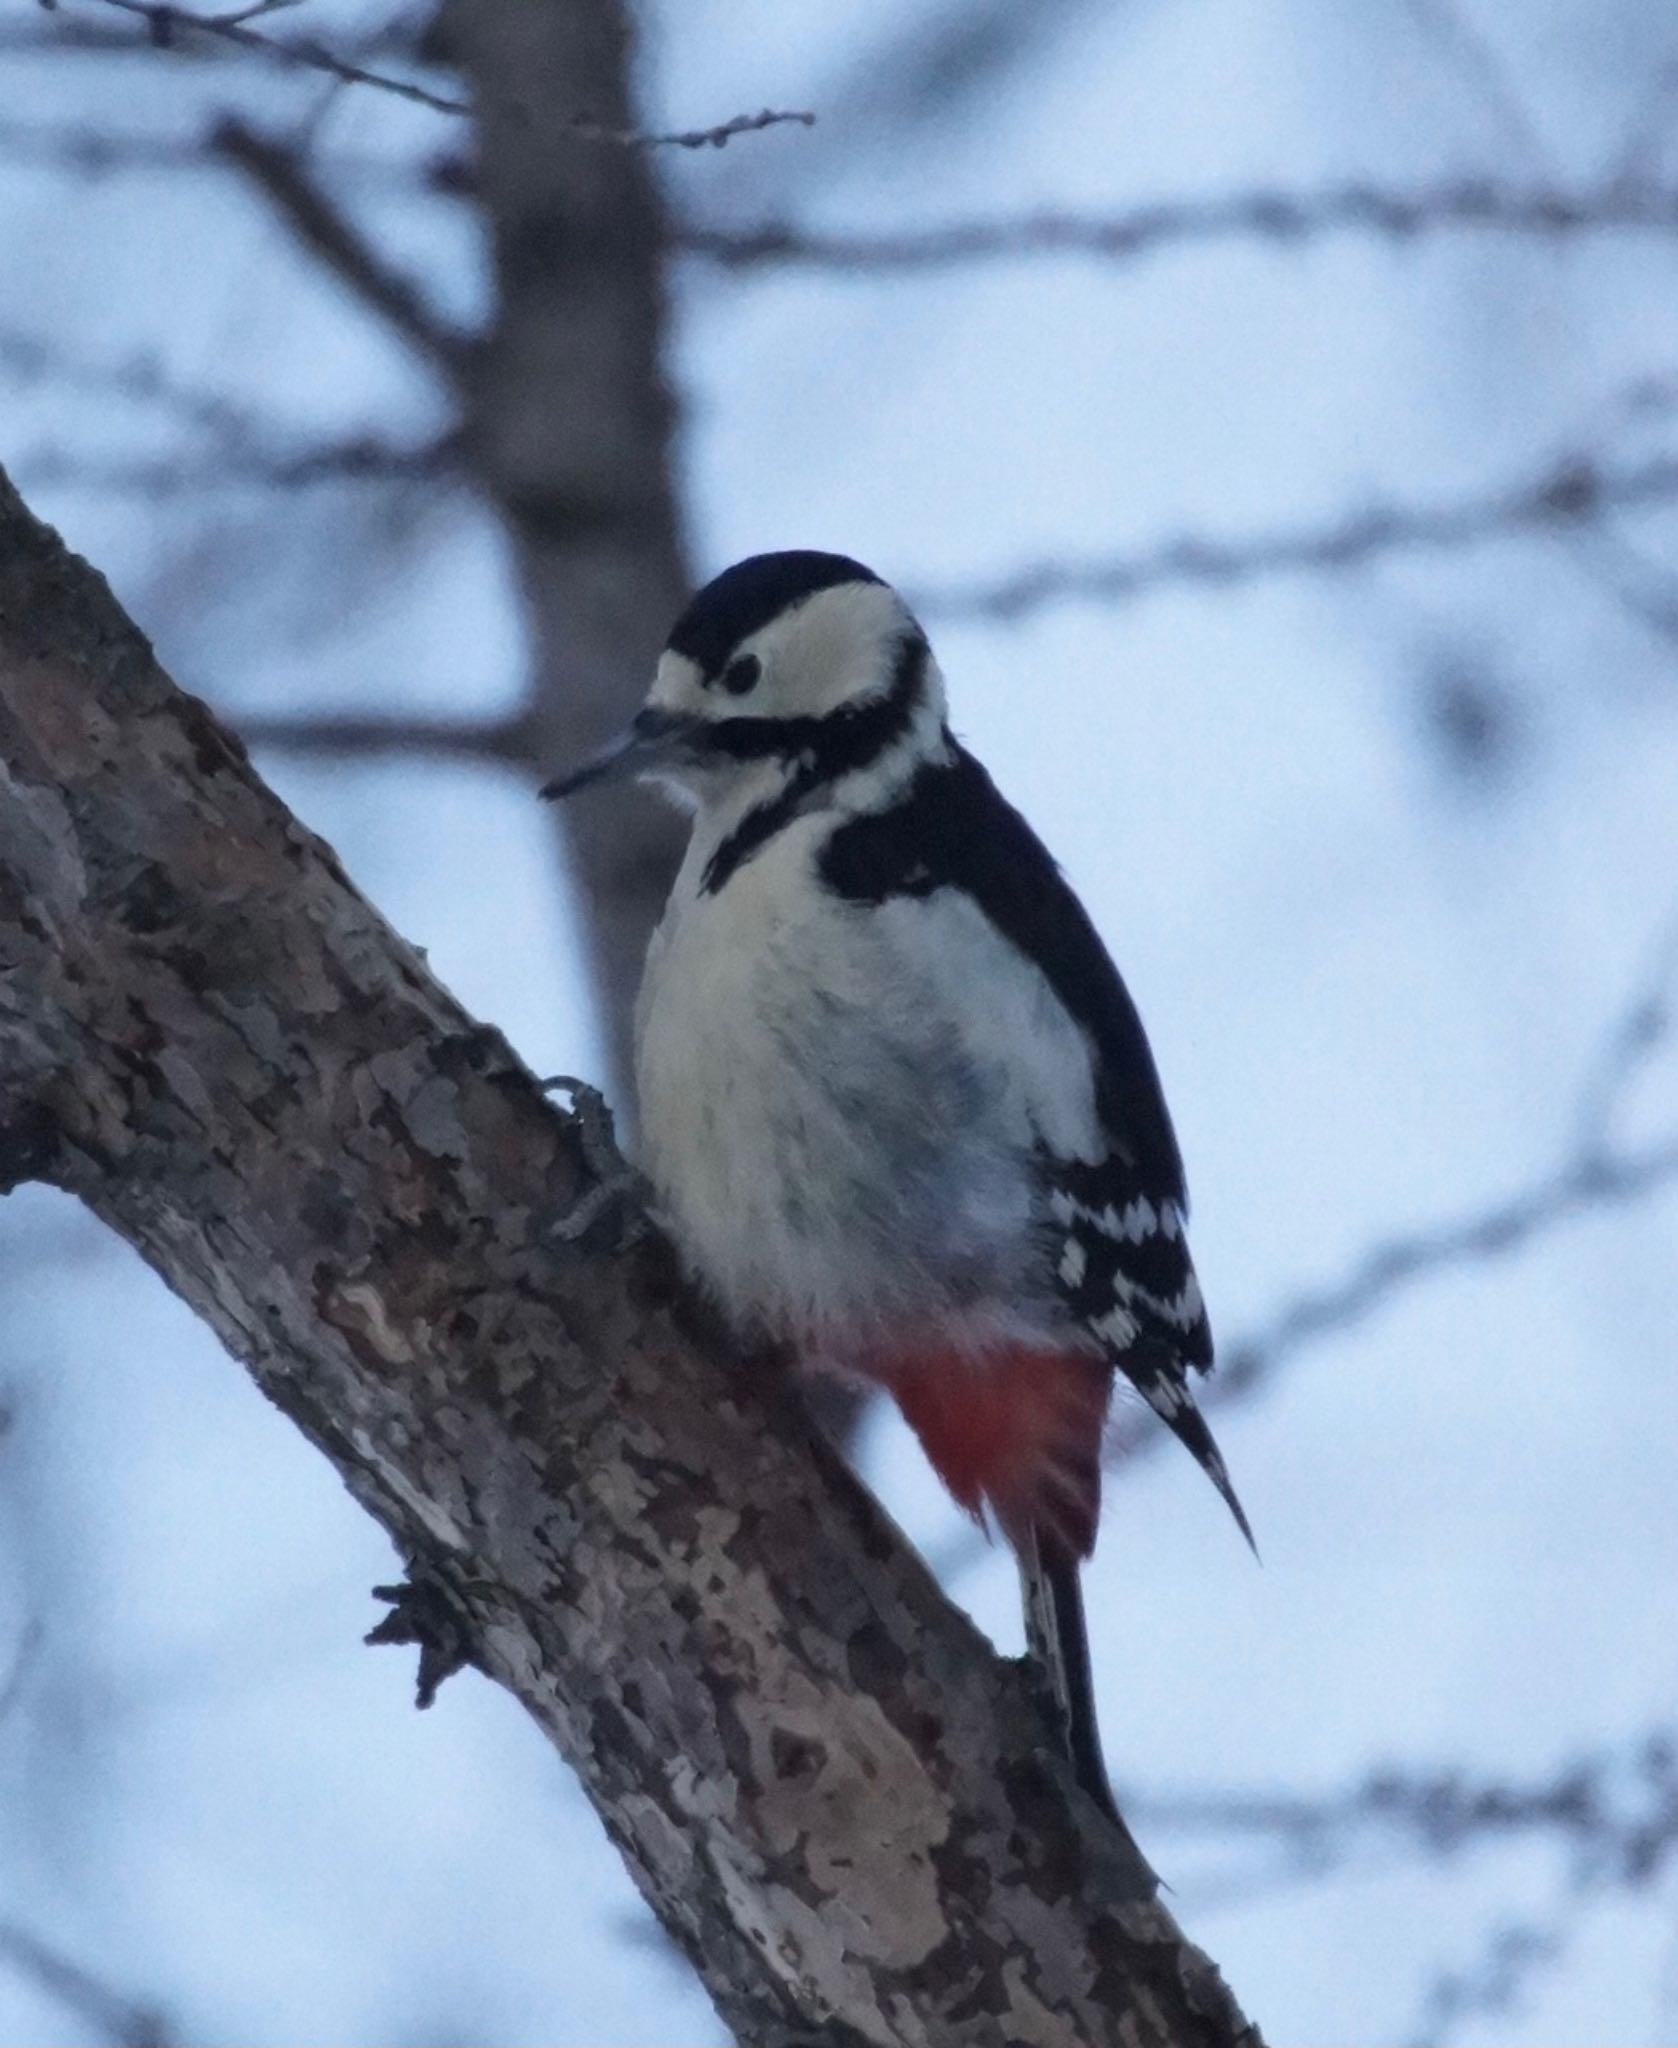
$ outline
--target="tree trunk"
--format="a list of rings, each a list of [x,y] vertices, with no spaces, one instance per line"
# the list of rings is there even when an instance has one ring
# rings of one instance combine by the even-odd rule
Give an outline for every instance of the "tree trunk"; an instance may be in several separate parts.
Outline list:
[[[169,682],[102,582],[32,518],[0,477],[0,1180],[44,1178],[73,1192],[135,1245],[327,1456],[408,1557],[417,1591],[402,1615],[440,1653],[456,1647],[517,1695],[575,1769],[652,1907],[700,1972],[727,2021],[746,2043],[1256,2045],[1215,1971],[1156,1903],[1132,1895],[1114,1833],[1073,1787],[1023,1672],[992,1654],[837,1460],[812,1440],[773,1374],[743,1367],[680,1287],[659,1241],[588,1251],[546,1231],[590,1179],[574,1125],[554,1113],[498,1035],[473,1024],[253,774],[238,744]]]
[[[465,386],[468,461],[508,526],[531,639],[534,750],[551,771],[582,757],[627,725],[646,692],[664,636],[689,593],[671,465],[674,406],[664,371],[666,225],[648,151],[580,142],[566,127],[578,115],[622,130],[636,125],[630,91],[632,39],[626,8],[614,0],[446,0],[433,31],[440,50],[471,81],[476,107],[477,188],[493,259],[496,309]],[[655,798],[638,790],[628,797],[584,795],[555,814],[613,1073],[620,1095],[628,1079],[628,1029],[648,938],[661,912],[679,856],[679,824]]]

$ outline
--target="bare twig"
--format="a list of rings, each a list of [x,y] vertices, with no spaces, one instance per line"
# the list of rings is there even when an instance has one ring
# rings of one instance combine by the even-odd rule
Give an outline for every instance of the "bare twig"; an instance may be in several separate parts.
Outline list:
[[[213,153],[214,130],[173,134],[77,123],[0,120],[0,159],[94,180],[124,173],[174,172],[216,168],[223,163]],[[470,188],[471,170],[459,146],[407,154],[367,152],[336,146],[310,150],[310,161],[317,174],[329,173],[333,181],[412,195],[428,192],[457,196]]]
[[[634,126],[633,58],[639,16],[631,0],[567,0],[566,6],[534,8],[525,0],[443,0],[436,32],[484,111],[474,131],[473,179],[493,268],[488,336],[465,396],[468,456],[474,480],[505,521],[529,631],[529,708],[540,729],[535,755],[550,770],[587,757],[639,708],[663,633],[691,595],[673,433],[679,412],[671,386],[665,206],[646,150],[559,150],[518,104],[584,108],[605,127]],[[683,831],[669,807],[638,791],[617,802],[559,807],[551,828],[575,898],[576,931],[609,1062],[606,1086],[621,1110],[632,1109],[631,1019],[647,946],[679,863]]]
[[[468,115],[473,111],[469,99],[434,92],[414,81],[370,70],[345,58],[314,38],[281,38],[251,26],[245,14],[203,15],[165,0],[97,0],[101,4],[143,20],[153,43],[168,48],[180,33],[208,36],[255,50],[286,65],[324,73],[343,83],[373,88],[441,113]],[[42,0],[42,4],[56,5],[58,0]]]
[[[1529,1920],[1500,1923],[1485,1937],[1479,1957],[1470,1965],[1440,1972],[1429,1990],[1407,2048],[1441,2048],[1464,2020],[1510,2013],[1518,2007],[1529,1982],[1540,1966],[1558,1958],[1565,1945],[1565,1932],[1559,1919],[1548,1922]]]
[[[1548,1777],[1529,1782],[1472,1779],[1461,1771],[1376,1770],[1345,1790],[1322,1795],[1224,1794],[1126,1798],[1126,1809],[1151,1829],[1257,1844],[1267,1855],[1262,1866],[1227,1880],[1196,1882],[1196,1898],[1225,1907],[1273,1895],[1279,1886],[1320,1881],[1352,1867],[1384,1868],[1416,1856],[1445,1863],[1516,1841],[1553,1845],[1566,1859],[1561,1905],[1542,1919],[1500,1922],[1487,1933],[1475,1961],[1439,1973],[1427,1994],[1413,2037],[1414,2048],[1434,2048],[1471,2015],[1514,2008],[1534,1970],[1561,1954],[1578,1918],[1576,1902],[1616,1891],[1647,1892],[1678,1859],[1678,1741],[1663,1727],[1620,1749],[1561,1767]]]
[[[1500,138],[1521,154],[1534,169],[1547,169],[1549,152],[1538,127],[1510,71],[1505,55],[1495,42],[1451,0],[1404,0],[1405,10],[1469,86],[1500,132]]]
[[[69,0],[36,0],[33,23],[21,8],[0,19],[0,51],[105,56],[144,56],[153,44],[150,35],[137,36],[129,20],[71,8]],[[335,53],[361,64],[411,61],[423,32],[412,8],[399,3],[385,9],[347,11],[362,17],[352,25],[347,22],[335,42]],[[171,47],[196,62],[240,62],[242,53],[237,43],[211,35],[171,41]],[[285,11],[265,7],[253,10],[238,8],[206,10],[211,18],[218,14],[259,18],[263,13]]]
[[[1678,1180],[1678,1137],[1626,1156],[1582,1159],[1536,1186],[1486,1210],[1437,1226],[1391,1237],[1365,1252],[1342,1280],[1298,1296],[1256,1334],[1235,1344],[1220,1364],[1204,1405],[1222,1411],[1248,1400],[1272,1378],[1286,1359],[1307,1342],[1355,1327],[1408,1287],[1452,1268],[1509,1256],[1556,1227],[1595,1210],[1629,1205]],[[1130,1456],[1152,1440],[1140,1418],[1121,1417],[1110,1446],[1115,1456]]]
[[[1328,1795],[1216,1794],[1132,1798],[1126,1806],[1154,1828],[1259,1840],[1273,1847],[1281,1858],[1272,1875],[1320,1876],[1366,1852],[1416,1851],[1444,1861],[1519,1835],[1549,1838],[1569,1852],[1570,1881],[1582,1887],[1646,1888],[1678,1852],[1678,1739],[1670,1729],[1657,1729],[1619,1752],[1585,1759],[1534,1782],[1474,1781],[1460,1771],[1375,1770],[1351,1787]]]
[[[1488,1794],[1483,1815],[1470,1804],[1453,1820],[1448,1848],[1520,1830],[1551,1831],[1570,1846],[1572,1866],[1565,1899],[1549,1916],[1502,1922],[1488,1931],[1475,1962],[1440,1972],[1426,1995],[1412,2039],[1412,2048],[1439,2048],[1466,2018],[1515,2010],[1535,1970],[1560,1958],[1578,1925],[1578,1900],[1614,1891],[1647,1891],[1678,1857],[1678,1750],[1671,1731],[1663,1730],[1639,1743],[1633,1755],[1617,1764],[1602,1758],[1564,1773],[1552,1787]]]
[[[77,355],[34,334],[0,328],[0,373],[26,383],[66,387],[105,399],[118,398],[171,415],[199,444],[164,456],[117,457],[45,446],[18,456],[15,466],[38,486],[77,487],[161,497],[179,492],[252,486],[293,490],[333,482],[382,482],[443,476],[458,455],[458,437],[451,432],[420,442],[403,443],[367,430],[319,442],[300,442],[286,422],[261,416],[239,401],[178,379],[157,357],[144,353],[105,358]]]
[[[1252,1398],[1301,1344],[1357,1326],[1409,1286],[1453,1268],[1509,1256],[1551,1230],[1594,1210],[1628,1205],[1678,1181],[1678,1134],[1636,1150],[1616,1152],[1609,1147],[1613,1115],[1639,1068],[1662,1041],[1669,1026],[1670,986],[1678,965],[1677,913],[1665,923],[1646,970],[1604,1035],[1602,1050],[1581,1085],[1576,1145],[1561,1167],[1524,1191],[1476,1213],[1413,1232],[1394,1234],[1365,1251],[1341,1280],[1297,1296],[1257,1331],[1229,1347],[1207,1392],[1205,1406],[1221,1410]],[[1113,1457],[1135,1456],[1157,1441],[1138,1415],[1121,1416],[1109,1444]]]
[[[1573,557],[1592,579],[1634,619],[1664,640],[1678,640],[1678,574],[1666,563],[1652,558],[1608,528],[1583,529],[1572,538]]]
[[[1565,175],[1502,47],[1456,0],[1403,0],[1407,11],[1472,91],[1504,146],[1512,150],[1521,162],[1525,176],[1548,188],[1565,184]],[[1645,625],[1669,638],[1678,630],[1678,605],[1669,578],[1620,536],[1605,529],[1581,529],[1567,538],[1567,550],[1584,575],[1606,591]],[[1616,163],[1603,189],[1616,193],[1648,191],[1650,181],[1639,175],[1632,155]],[[1588,352],[1584,333],[1574,332],[1573,346]],[[1563,324],[1574,329],[1578,323],[1563,313]]]
[[[804,268],[856,274],[916,271],[978,261],[1061,255],[1126,260],[1179,244],[1242,240],[1294,246],[1333,235],[1362,233],[1402,241],[1449,231],[1475,230],[1555,238],[1635,230],[1669,235],[1678,230],[1678,185],[1671,183],[1565,185],[1466,177],[1406,189],[1357,181],[1313,191],[1262,189],[1212,198],[1160,201],[1104,215],[1053,210],[886,231],[829,231],[772,219],[737,228],[688,223],[675,229],[676,244],[685,253],[731,270]]]
[[[150,42],[157,48],[172,48],[183,33],[209,37],[262,53],[293,67],[321,72],[344,84],[367,86],[439,112],[466,115],[473,111],[467,99],[436,92],[413,81],[370,70],[313,38],[281,38],[250,26],[251,19],[270,10],[258,8],[208,16],[166,0],[98,0],[102,4],[144,21]],[[40,0],[41,5],[56,12],[61,0]]]
[[[97,1976],[14,1922],[0,1922],[0,1962],[22,1975],[75,2015],[114,2048],[168,2048],[174,2036],[159,2008],[110,1987]]]
[[[9,1665],[0,1679],[0,1723],[8,1716],[24,1693],[31,1669],[46,1638],[45,1628],[37,1616],[25,1621],[12,1652]],[[0,1411],[0,1430],[4,1430],[4,1414]]]
[[[1599,1156],[1611,1142],[1615,1117],[1638,1073],[1672,1033],[1674,985],[1678,980],[1678,910],[1675,906],[1649,950],[1648,965],[1619,1016],[1605,1036],[1601,1050],[1580,1091],[1577,1150],[1580,1159]]]
[[[706,128],[660,132],[609,126],[581,119],[569,123],[571,132],[582,139],[639,148],[678,148],[692,150],[724,147],[733,137],[782,125],[814,126],[817,116],[809,110],[761,110],[754,114],[741,114]]]
[[[453,435],[417,444],[394,443],[373,434],[357,434],[317,445],[286,449],[234,446],[160,457],[104,457],[48,446],[19,454],[13,468],[35,488],[82,489],[162,499],[180,493],[245,489],[294,490],[334,484],[387,484],[445,476],[456,452]]]
[[[1127,555],[1039,563],[991,583],[922,587],[915,596],[924,613],[1012,621],[1055,603],[1070,600],[1114,602],[1173,585],[1233,585],[1275,573],[1343,571],[1388,555],[1454,549],[1534,533],[1569,534],[1604,515],[1678,500],[1678,456],[1661,454],[1617,462],[1579,452],[1526,480],[1465,499],[1428,504],[1381,503],[1321,524],[1233,541],[1189,534]]]
[[[1625,141],[1613,167],[1616,181],[1632,186],[1647,181],[1670,135],[1678,102],[1678,54],[1656,69],[1645,85],[1642,103],[1628,124]]]
[[[366,307],[370,309],[426,361],[452,379],[458,375],[470,352],[467,338],[450,327],[413,282],[401,276],[325,195],[294,152],[260,133],[243,121],[232,116],[218,124],[211,138],[211,151],[244,172],[285,220],[302,244]]]
[[[375,89],[441,113],[464,116],[475,112],[471,98],[437,92],[414,81],[358,65],[315,38],[281,37],[250,25],[276,8],[266,4],[213,15],[199,13],[168,0],[96,0],[101,4],[142,20],[155,46],[168,47],[183,33],[215,38],[259,52],[288,66],[320,72],[343,84]],[[636,148],[721,148],[736,136],[787,124],[811,126],[816,118],[813,112],[764,109],[754,114],[741,114],[704,128],[665,132],[605,124],[582,116],[559,124],[559,131],[580,141]],[[51,11],[61,0],[39,0]]]
[[[105,400],[115,398],[163,411],[192,433],[208,439],[234,456],[273,446],[285,437],[280,423],[260,416],[245,404],[219,392],[179,379],[157,355],[143,351],[117,356],[79,355],[60,342],[23,329],[0,328],[0,374],[27,384],[67,388]]]
[[[59,170],[78,176],[98,178],[120,171],[173,171],[197,167],[205,161],[204,145],[195,138],[117,130],[77,124],[7,120],[0,123],[0,155],[9,161]]]
[[[253,714],[236,717],[237,730],[248,745],[304,754],[352,758],[425,757],[503,763],[537,770],[533,721],[525,715],[479,721],[403,716],[388,717],[306,713],[302,714]]]

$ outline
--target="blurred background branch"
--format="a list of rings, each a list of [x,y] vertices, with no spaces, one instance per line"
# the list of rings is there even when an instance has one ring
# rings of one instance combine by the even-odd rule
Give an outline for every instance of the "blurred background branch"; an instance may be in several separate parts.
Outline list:
[[[1155,1827],[1203,1837],[1236,1853],[1256,1845],[1267,1858],[1264,1868],[1230,1881],[1249,1889],[1326,1877],[1354,1861],[1415,1857],[1441,1862],[1498,1847],[1515,1837],[1536,1836],[1561,1851],[1569,1883],[1582,1887],[1646,1887],[1658,1881],[1670,1857],[1678,1856],[1678,1748],[1670,1728],[1649,1732],[1613,1751],[1566,1764],[1547,1776],[1522,1782],[1475,1778],[1456,1766],[1426,1773],[1403,1767],[1375,1769],[1342,1790],[1317,1796],[1293,1793],[1138,1795],[1134,1810]]]
[[[16,1972],[88,2030],[92,2038],[113,2048],[171,2048],[176,2038],[160,2008],[120,1991],[31,1932],[11,1922],[0,1920],[0,1968]]]
[[[364,308],[381,320],[426,362],[452,381],[464,369],[465,338],[451,331],[413,282],[399,274],[316,184],[299,153],[263,136],[242,119],[230,118],[220,123],[209,141],[209,149],[245,174],[281,216],[308,254],[322,264]]]
[[[370,70],[316,38],[280,36],[252,25],[261,19],[302,6],[304,0],[254,0],[252,5],[210,16],[167,0],[85,0],[85,4],[103,5],[140,20],[153,49],[174,49],[183,37],[201,36],[223,40],[245,51],[258,52],[284,64],[318,72],[339,84],[369,88],[446,115],[471,115],[471,100],[435,91],[415,81]],[[706,127],[662,132],[575,115],[558,123],[559,130],[576,140],[636,148],[720,149],[735,137],[782,125],[811,126],[815,117],[809,111],[763,111],[737,115]],[[521,97],[514,98],[513,81],[504,81],[508,106],[533,121],[539,110]],[[48,12],[56,12],[66,0],[36,0]]]
[[[973,617],[1010,623],[1046,606],[1069,601],[1116,604],[1173,584],[1234,585],[1277,573],[1333,573],[1360,568],[1384,556],[1420,551],[1454,551],[1508,538],[1564,535],[1616,513],[1663,506],[1678,499],[1678,453],[1620,460],[1579,451],[1562,456],[1523,480],[1433,504],[1375,503],[1319,524],[1231,541],[1188,533],[1130,553],[1033,564],[989,583],[916,587],[919,610],[931,618]]]
[[[1628,1146],[1615,1133],[1616,1118],[1642,1071],[1667,1043],[1671,1032],[1673,984],[1678,975],[1678,912],[1677,908],[1650,949],[1647,969],[1609,1025],[1580,1089],[1572,1146],[1557,1167],[1509,1197],[1451,1219],[1374,1239],[1340,1278],[1287,1299],[1261,1326],[1220,1347],[1217,1369],[1202,1398],[1203,1408],[1220,1412],[1261,1395],[1304,1347],[1355,1328],[1413,1287],[1460,1268],[1509,1258],[1580,1218],[1647,1200],[1678,1183],[1678,1133]],[[1120,1414],[1109,1438],[1109,1455],[1116,1463],[1161,1447],[1161,1434],[1142,1413]]]
[[[1295,248],[1330,236],[1364,235],[1400,243],[1442,233],[1477,232],[1559,239],[1584,235],[1640,233],[1678,234],[1678,185],[1628,183],[1617,176],[1594,187],[1521,184],[1483,176],[1466,176],[1408,190],[1359,181],[1314,192],[1272,188],[1155,203],[1108,215],[1052,212],[847,233],[777,219],[730,227],[685,221],[675,232],[679,251],[728,271],[805,269],[842,274],[911,273],[957,265],[1052,256],[1129,260],[1212,241]]]
[[[1342,1790],[1325,1793],[1192,1793],[1136,1797],[1129,1807],[1149,1829],[1209,1845],[1220,1867],[1195,1882],[1202,1903],[1230,1908],[1290,1889],[1414,1863],[1443,1866],[1469,1859],[1543,1858],[1553,1872],[1551,1904],[1541,1913],[1497,1917],[1481,1934],[1458,1940],[1471,1960],[1439,1969],[1424,1993],[1412,2037],[1414,2048],[1438,2048],[1472,2019],[1500,2015],[1521,2023],[1533,1973],[1560,1964],[1591,1906],[1622,1894],[1655,1894],[1678,1861],[1678,1739],[1665,1727],[1527,1781],[1474,1776],[1457,1766],[1426,1772],[1407,1767],[1373,1770]]]
[[[338,83],[369,88],[440,113],[463,116],[472,113],[471,101],[458,95],[439,93],[417,82],[370,70],[315,38],[279,36],[252,25],[255,21],[298,5],[300,0],[257,0],[255,5],[210,16],[165,0],[91,0],[137,19],[154,50],[172,50],[198,37],[222,41],[244,52],[255,52],[283,64],[323,74]],[[57,12],[63,0],[38,0],[50,12]]]

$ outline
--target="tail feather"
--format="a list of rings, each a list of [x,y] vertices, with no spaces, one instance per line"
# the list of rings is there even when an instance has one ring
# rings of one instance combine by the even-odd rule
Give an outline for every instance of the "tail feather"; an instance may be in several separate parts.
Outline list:
[[[1124,1354],[1119,1361],[1125,1373],[1150,1406],[1195,1459],[1221,1495],[1255,1557],[1259,1555],[1251,1526],[1232,1484],[1224,1458],[1185,1381],[1182,1365],[1174,1357],[1147,1346],[1139,1346]]]
[[[1233,1486],[1226,1464],[1209,1427],[1191,1397],[1187,1397],[1176,1416],[1169,1419],[1169,1426],[1208,1476],[1229,1509],[1255,1558],[1259,1555],[1251,1525]]]
[[[1158,1879],[1118,1811],[1106,1771],[1095,1710],[1079,1564],[1052,1535],[1044,1536],[1034,1528],[1017,1544],[1028,1648],[1045,1677],[1061,1726],[1066,1749],[1076,1781],[1117,1829],[1135,1866],[1137,1890],[1149,1898],[1158,1891]]]

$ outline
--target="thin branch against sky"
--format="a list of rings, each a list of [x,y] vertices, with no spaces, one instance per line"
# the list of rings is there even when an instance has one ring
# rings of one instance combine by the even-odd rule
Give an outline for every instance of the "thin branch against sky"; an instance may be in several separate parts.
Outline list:
[[[166,50],[184,35],[224,40],[289,67],[315,71],[343,84],[375,90],[445,115],[470,116],[474,110],[470,97],[440,92],[413,79],[371,69],[349,59],[317,37],[278,35],[253,25],[257,20],[285,10],[293,0],[257,0],[257,4],[222,14],[203,14],[166,0],[87,0],[136,18],[155,47]],[[606,124],[579,113],[561,126],[578,141],[636,148],[675,148],[691,150],[720,148],[737,137],[784,125],[813,126],[816,116],[808,110],[764,110],[737,114],[710,125],[672,131],[657,131]],[[48,12],[58,11],[64,0],[39,0]]]
[[[985,582],[920,586],[911,593],[917,608],[927,616],[980,618],[1012,623],[1051,605],[1070,601],[1115,603],[1170,586],[1229,586],[1276,574],[1341,572],[1393,555],[1457,550],[1509,537],[1569,534],[1610,513],[1635,511],[1678,501],[1678,453],[1620,459],[1581,449],[1557,458],[1524,478],[1434,502],[1381,500],[1322,521],[1229,539],[1190,532],[1127,552],[1043,560]]]
[[[1617,179],[1588,185],[1471,175],[1411,186],[1361,179],[1319,189],[1263,187],[1133,205],[1109,212],[1046,210],[885,228],[827,229],[774,218],[727,227],[689,220],[676,228],[675,244],[683,253],[732,271],[807,269],[857,276],[923,271],[970,263],[1060,256],[1124,261],[1184,244],[1245,241],[1291,248],[1328,237],[1361,234],[1402,243],[1444,233],[1473,231],[1559,239],[1605,233],[1678,234],[1678,183],[1629,184]]]

